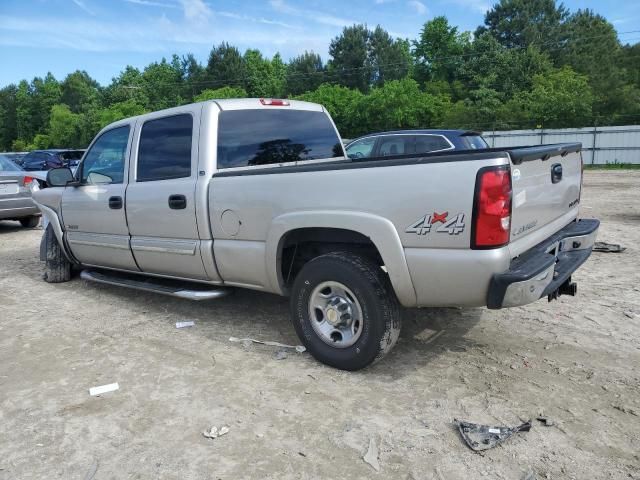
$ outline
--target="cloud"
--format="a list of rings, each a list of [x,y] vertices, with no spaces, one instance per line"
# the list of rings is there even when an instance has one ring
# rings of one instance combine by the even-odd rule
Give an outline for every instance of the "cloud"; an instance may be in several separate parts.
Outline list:
[[[287,23],[275,20],[268,19],[261,17],[254,17],[243,14],[233,12],[223,11],[214,11],[215,15],[232,19],[259,23],[267,25],[279,26],[285,28],[299,30],[303,29],[301,27],[292,25]]]
[[[129,3],[138,5],[151,7],[170,8],[179,8],[179,5],[171,3],[160,2],[152,0],[123,0]]]
[[[74,4],[78,6],[80,8],[86,13],[93,16],[95,14],[92,10],[87,7],[83,0],[72,0]]]
[[[272,8],[278,12],[287,15],[299,17],[303,18],[322,24],[337,27],[343,27],[351,25],[358,22],[347,19],[338,17],[322,12],[305,9],[300,9],[290,6],[283,0],[270,0],[269,2]]]
[[[212,12],[208,5],[202,0],[180,0],[183,7],[184,13],[185,18],[189,21],[205,22],[211,16]]]
[[[468,8],[475,11],[483,14],[487,12],[491,8],[491,4],[485,0],[453,0],[453,2],[463,7]]]
[[[425,15],[428,11],[426,6],[420,1],[418,0],[411,0],[407,2],[407,5],[414,9],[417,14],[420,15]]]

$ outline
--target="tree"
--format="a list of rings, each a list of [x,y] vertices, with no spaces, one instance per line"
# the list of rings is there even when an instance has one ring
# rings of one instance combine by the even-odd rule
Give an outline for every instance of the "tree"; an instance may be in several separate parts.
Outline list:
[[[339,84],[365,92],[373,85],[382,86],[386,80],[400,79],[407,75],[411,61],[408,42],[404,40],[394,39],[383,29],[378,25],[374,31],[369,30],[366,25],[359,24],[344,28],[342,34],[331,41],[329,51],[331,58],[328,64],[328,69],[331,79]]]
[[[522,92],[511,101],[539,124],[546,128],[554,128],[570,126],[582,126],[588,124],[592,119],[592,110],[593,96],[586,76],[576,73],[569,66],[544,75],[535,75],[533,81],[533,89],[529,92]]]
[[[84,111],[90,108],[94,108],[99,100],[100,90],[98,82],[91,78],[87,72],[76,70],[65,78],[61,84],[61,102],[67,105],[73,113],[78,113]]]
[[[421,31],[419,39],[413,42],[413,54],[415,61],[415,79],[421,84],[428,81],[440,81],[453,82],[456,78],[458,69],[464,52],[468,47],[470,40],[469,32],[459,33],[457,27],[450,26],[446,17],[439,16],[425,23]]]
[[[595,97],[594,110],[596,114],[601,115],[611,114],[624,108],[626,101],[622,94],[625,83],[625,73],[622,67],[622,48],[613,25],[601,16],[588,9],[579,10],[571,15],[563,26],[565,42],[563,46],[556,54],[556,59],[558,66],[569,65],[574,71],[588,76],[590,85]]]
[[[360,91],[337,85],[322,84],[319,88],[311,92],[307,92],[294,98],[302,100],[321,104],[328,110],[342,135],[346,137],[352,137],[366,132],[367,126],[362,123],[360,115],[360,107],[364,96]]]
[[[508,48],[523,48],[534,44],[544,50],[557,47],[561,36],[561,24],[569,14],[561,2],[558,6],[555,0],[501,0],[496,4],[485,15],[484,26],[479,27],[476,31],[476,37],[487,31],[497,39],[500,44]]]
[[[181,65],[178,57],[174,55],[170,64],[164,57],[160,62],[155,62],[148,65],[143,71],[140,86],[148,100],[144,106],[151,111],[173,107],[185,103],[184,82],[183,82]]]
[[[244,61],[246,76],[246,89],[250,97],[277,97],[282,96],[284,88],[285,68],[279,54],[276,54],[272,60],[263,57],[259,51],[250,49],[245,52],[244,57]]]
[[[206,78],[207,86],[214,88],[219,88],[225,86],[245,86],[244,80],[246,73],[245,64],[245,60],[236,47],[230,45],[226,42],[222,42],[218,47],[214,47],[210,53],[206,69]]]
[[[285,95],[298,95],[305,92],[315,90],[325,81],[326,71],[320,56],[312,51],[310,52],[305,51],[304,54],[298,56],[291,59],[286,67]]]
[[[79,139],[81,119],[81,115],[72,112],[68,106],[64,104],[60,104],[52,106],[47,138],[48,136],[48,147],[71,148],[78,148],[86,145],[81,144]],[[44,148],[41,144],[38,148]]]
[[[215,99],[220,99],[243,98],[247,97],[247,92],[243,88],[237,87],[225,87],[214,89],[205,89],[198,95],[194,99],[195,102],[198,102]]]
[[[16,94],[18,89],[16,85],[12,84],[5,87],[0,90],[0,148],[2,151],[11,149],[12,141],[17,138],[17,109]]]

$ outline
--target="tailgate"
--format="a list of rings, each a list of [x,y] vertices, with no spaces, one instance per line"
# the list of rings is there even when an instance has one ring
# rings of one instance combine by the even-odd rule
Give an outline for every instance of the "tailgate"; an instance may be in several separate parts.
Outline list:
[[[582,174],[581,143],[571,144],[550,145],[531,147],[522,147],[509,151],[512,163],[511,169],[513,194],[511,228],[511,241],[520,240],[537,232],[561,217],[572,216],[569,221],[577,216],[580,198]],[[565,226],[560,224],[557,230]],[[545,232],[545,234],[551,234],[556,232]],[[568,214],[575,211],[575,215]]]

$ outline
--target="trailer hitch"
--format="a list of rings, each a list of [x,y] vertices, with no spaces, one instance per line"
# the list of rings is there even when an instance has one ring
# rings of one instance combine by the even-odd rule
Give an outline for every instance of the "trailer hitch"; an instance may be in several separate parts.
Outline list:
[[[571,277],[569,277],[558,289],[548,295],[548,301],[550,302],[555,299],[562,295],[566,295],[575,296],[577,292],[577,283],[571,281]]]

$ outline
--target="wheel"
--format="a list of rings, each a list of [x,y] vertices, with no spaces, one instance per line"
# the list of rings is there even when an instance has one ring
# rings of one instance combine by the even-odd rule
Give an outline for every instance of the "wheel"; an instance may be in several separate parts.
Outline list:
[[[24,228],[34,228],[38,225],[40,221],[40,217],[38,216],[28,216],[30,217],[26,217],[19,219],[19,221]]]
[[[395,345],[399,335],[401,324],[399,304],[387,276],[378,265],[369,259],[358,254],[343,252],[333,252],[315,258],[303,266],[292,287],[291,308],[293,324],[300,339],[311,354],[318,360],[333,367],[345,370],[359,370],[380,359]]]
[[[45,250],[46,254],[44,280],[49,283],[60,283],[69,281],[71,278],[71,264],[67,259],[60,246],[51,225],[48,225],[43,236],[43,242],[45,242]]]

